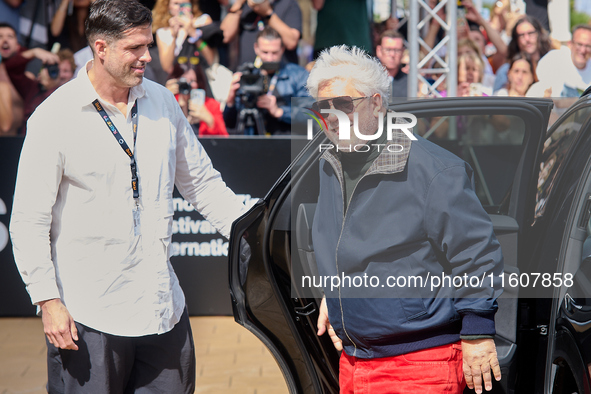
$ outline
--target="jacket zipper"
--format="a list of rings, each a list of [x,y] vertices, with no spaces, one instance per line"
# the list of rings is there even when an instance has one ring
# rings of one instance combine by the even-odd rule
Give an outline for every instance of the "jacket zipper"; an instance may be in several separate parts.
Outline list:
[[[337,244],[335,252],[335,260],[337,275],[339,271],[338,260],[338,250],[342,236],[348,211],[349,211],[351,201],[357,186],[366,175],[365,173],[359,180],[353,189],[349,200],[349,204],[347,204],[347,209],[345,212],[345,195],[344,184],[341,183],[337,175],[337,179],[341,187],[342,198],[343,206],[343,218],[341,230]],[[355,343],[351,338],[348,333],[345,326],[343,309],[342,304],[341,292],[341,288],[339,285],[339,304],[341,312],[341,320],[342,326],[346,336],[353,345],[355,350],[354,351],[353,357],[356,357],[357,347]],[[329,162],[329,163],[335,172],[337,171],[333,164]]]

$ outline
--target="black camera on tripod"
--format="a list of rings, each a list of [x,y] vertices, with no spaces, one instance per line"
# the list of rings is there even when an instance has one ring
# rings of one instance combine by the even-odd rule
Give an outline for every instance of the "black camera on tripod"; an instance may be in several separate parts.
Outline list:
[[[248,134],[252,133],[254,134],[265,135],[265,126],[261,114],[256,107],[258,97],[265,94],[269,91],[269,73],[273,73],[279,71],[279,62],[268,62],[262,64],[260,68],[251,63],[244,63],[237,70],[242,73],[240,80],[240,87],[236,93],[242,107],[238,117],[238,122],[237,129],[239,134],[244,133],[246,129]],[[263,69],[267,73],[262,73]]]
[[[240,80],[240,87],[236,93],[244,108],[254,108],[258,97],[266,93],[268,89],[268,76],[261,73],[261,69],[256,67],[253,63],[245,63],[238,67],[238,71],[242,73]]]
[[[242,73],[239,90],[237,91],[237,95],[241,101],[242,105],[246,108],[254,108],[256,104],[256,99],[260,96],[267,93],[269,89],[269,75],[278,71],[280,66],[280,62],[263,62],[260,67],[256,67],[253,63],[245,63],[238,67],[238,71]],[[268,73],[262,73],[263,69]]]

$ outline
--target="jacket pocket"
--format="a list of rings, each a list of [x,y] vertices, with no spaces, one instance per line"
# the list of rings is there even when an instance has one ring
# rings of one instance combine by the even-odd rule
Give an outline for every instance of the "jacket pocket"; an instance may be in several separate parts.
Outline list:
[[[399,298],[405,316],[408,321],[418,319],[422,316],[428,314],[422,298]]]

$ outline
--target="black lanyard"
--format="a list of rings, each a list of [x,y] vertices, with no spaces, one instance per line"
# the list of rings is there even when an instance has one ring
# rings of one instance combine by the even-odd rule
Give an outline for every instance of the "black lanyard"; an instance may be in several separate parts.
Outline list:
[[[130,162],[131,170],[132,182],[133,198],[137,200],[139,197],[139,180],[137,174],[137,166],[135,156],[135,149],[138,125],[137,106],[137,99],[135,102],[131,110],[133,129],[134,153],[131,150],[121,134],[119,132],[102,106],[97,99],[92,102],[94,106],[101,116],[109,129],[126,154],[130,157],[131,163]]]

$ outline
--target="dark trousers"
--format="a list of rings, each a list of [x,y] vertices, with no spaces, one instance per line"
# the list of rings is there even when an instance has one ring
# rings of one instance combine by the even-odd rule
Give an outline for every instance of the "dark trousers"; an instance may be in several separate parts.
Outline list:
[[[76,322],[79,339],[76,343],[80,349],[76,351],[59,349],[47,342],[48,350],[48,383],[47,388],[49,394],[75,394],[90,393],[94,394],[145,393],[193,393],[195,389],[196,369],[194,344],[187,309],[173,329],[165,334],[136,337],[124,337],[107,334],[94,330]]]

